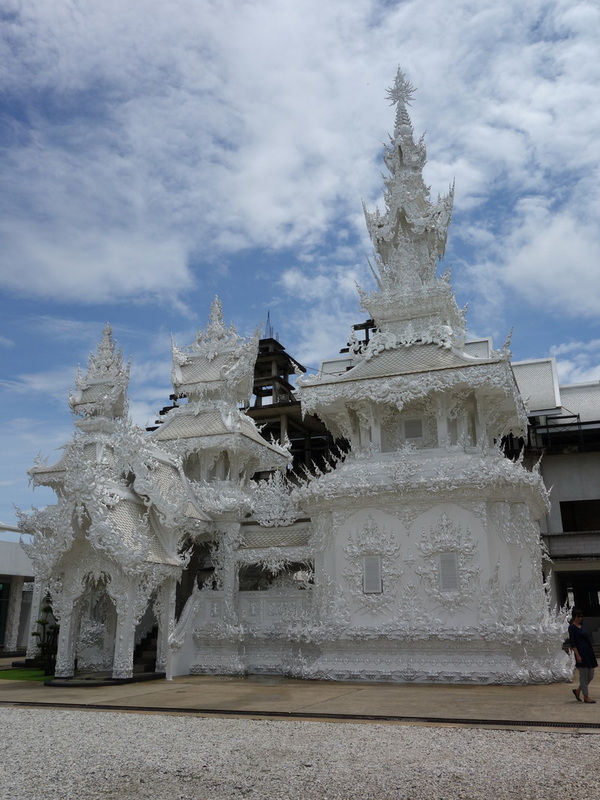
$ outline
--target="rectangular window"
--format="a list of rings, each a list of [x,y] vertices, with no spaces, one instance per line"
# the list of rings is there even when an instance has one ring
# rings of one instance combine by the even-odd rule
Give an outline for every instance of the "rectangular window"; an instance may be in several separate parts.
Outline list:
[[[560,502],[560,507],[563,531],[565,532],[588,531],[600,531],[600,499],[592,499],[590,500],[568,501]]]
[[[412,439],[419,439],[423,437],[423,425],[421,419],[406,419],[404,422],[405,439],[409,440]]]
[[[457,553],[453,552],[440,553],[439,560],[439,583],[441,592],[455,592],[459,590],[459,583],[458,562]]]
[[[382,594],[382,573],[381,556],[377,555],[363,556],[363,593],[368,594]]]

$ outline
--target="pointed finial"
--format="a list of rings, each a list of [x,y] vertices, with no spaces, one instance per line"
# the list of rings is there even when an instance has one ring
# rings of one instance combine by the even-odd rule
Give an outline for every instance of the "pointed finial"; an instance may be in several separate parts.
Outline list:
[[[122,357],[122,352],[116,350],[115,343],[112,334],[112,328],[110,324],[106,323],[103,329],[102,336],[95,353],[91,353],[89,359],[86,380],[100,378],[107,376],[115,376],[121,372],[123,368]]]
[[[394,83],[387,91],[387,95],[391,105],[401,104],[404,105],[410,105],[412,101],[415,88],[408,80],[400,68],[399,66]]]
[[[76,391],[70,393],[69,404],[74,414],[84,418],[78,425],[83,424],[83,420],[98,417],[116,418],[127,415],[127,391],[130,369],[130,363],[124,364],[121,351],[116,349],[111,327],[109,323],[104,326],[103,333],[95,353],[90,354],[87,370],[85,376],[78,366],[76,381]]]
[[[221,302],[218,296],[216,294],[211,305],[209,316],[209,323],[207,328],[207,332],[214,336],[222,335],[225,329],[223,315],[223,310]]]

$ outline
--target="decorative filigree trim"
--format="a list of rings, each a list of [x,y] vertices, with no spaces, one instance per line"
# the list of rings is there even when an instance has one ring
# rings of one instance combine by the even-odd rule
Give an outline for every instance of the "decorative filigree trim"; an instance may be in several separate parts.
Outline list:
[[[400,548],[394,533],[378,525],[370,513],[363,526],[350,535],[344,553],[349,564],[341,573],[347,580],[351,597],[360,608],[371,613],[379,613],[391,607],[395,602],[398,584],[403,573],[399,560]],[[365,594],[363,590],[363,558],[370,555],[381,555],[383,590],[382,594]]]
[[[266,527],[283,527],[291,525],[299,518],[300,514],[292,498],[292,486],[280,472],[275,472],[265,481],[261,481],[253,487],[252,498],[252,504],[253,516],[257,522]]]
[[[227,514],[233,513],[243,519],[252,507],[252,501],[249,491],[231,481],[221,480],[214,480],[209,483],[205,481],[190,481],[197,503],[208,513],[212,515]]]
[[[472,563],[477,547],[468,528],[464,532],[459,524],[454,524],[446,514],[442,514],[437,525],[428,532],[424,530],[422,540],[416,545],[426,565],[415,568],[415,572],[427,586],[428,597],[437,605],[453,611],[468,606],[476,591],[481,568]],[[457,591],[443,591],[441,587],[440,574],[440,556],[446,553],[456,553],[458,572],[458,584]]]

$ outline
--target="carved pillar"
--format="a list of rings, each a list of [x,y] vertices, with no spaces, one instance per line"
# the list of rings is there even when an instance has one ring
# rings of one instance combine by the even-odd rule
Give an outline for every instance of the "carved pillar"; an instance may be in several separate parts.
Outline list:
[[[355,452],[355,453],[360,451],[361,444],[360,435],[360,425],[357,413],[354,409],[347,408],[348,418],[348,429],[349,433],[348,437],[351,444],[351,451]]]
[[[240,543],[240,525],[234,514],[224,514],[218,526],[223,533],[222,545],[224,549],[224,559],[222,563],[223,615],[223,623],[239,630],[241,635],[238,583],[238,568],[235,557],[235,553]],[[239,674],[245,672],[245,660],[242,654],[245,650],[246,641],[234,640],[222,646],[223,668],[228,674]]]
[[[464,446],[470,445],[468,426],[468,420],[466,414],[463,413],[459,416],[457,421],[458,433],[458,442]]]
[[[74,676],[75,672],[75,631],[78,614],[74,604],[69,611],[61,615],[60,622],[55,672],[55,677],[60,678],[70,678]]]
[[[40,611],[47,589],[47,583],[41,579],[35,578],[31,609],[31,619],[30,626],[31,630],[29,634],[26,653],[26,660],[31,660],[37,658],[39,651],[37,637],[32,636],[31,633],[38,630],[37,621],[40,617]]]
[[[371,448],[371,428],[368,420],[365,415],[359,413],[359,435],[360,449],[362,450]]]
[[[159,591],[159,596],[157,602],[159,611],[158,618],[158,625],[159,629],[158,634],[156,668],[156,672],[166,672],[167,668],[167,661],[169,645],[169,637],[173,629],[175,620],[175,596],[176,582],[174,578],[167,578],[162,585]]]
[[[20,622],[24,578],[21,576],[13,576],[11,580],[11,585],[9,597],[4,644],[4,651],[9,652],[16,649]]]
[[[117,606],[117,618],[115,642],[112,677],[117,679],[130,678],[133,673],[133,661],[135,630],[135,607],[134,587],[130,584]]]
[[[376,408],[371,411],[372,420],[371,423],[371,444],[376,452],[382,452],[381,433],[382,422],[381,420],[382,416],[380,408]]]
[[[222,586],[224,597],[224,608],[228,624],[237,625],[239,621],[238,606],[238,584],[238,568],[233,558],[227,560],[223,566],[222,575],[223,582]]]
[[[229,452],[230,475],[233,480],[239,480],[244,482],[244,477],[242,474],[242,468],[240,464],[240,460],[237,454]]]
[[[438,440],[438,448],[446,447],[449,437],[447,417],[447,407],[445,398],[442,396],[437,396],[435,406]]]
[[[489,437],[487,429],[486,418],[484,403],[484,398],[478,394],[475,401],[476,405],[475,413],[477,437],[477,444],[482,450],[486,451],[489,446]]]
[[[143,615],[157,582],[151,574],[142,576],[125,576],[121,585],[122,589],[114,595],[117,617],[112,677],[116,679],[130,678],[133,673],[133,660],[136,628]]]
[[[107,592],[108,603],[103,644],[103,653],[102,662],[106,670],[109,670],[114,660],[114,652],[116,637],[116,631],[117,617],[114,602]]]
[[[226,554],[222,564],[222,586],[224,594],[225,606],[233,614],[229,622],[234,625],[239,623],[237,597],[238,590],[237,577],[237,569],[234,554],[240,543],[240,523],[234,520],[233,515],[223,514],[220,526],[223,533],[222,545]]]

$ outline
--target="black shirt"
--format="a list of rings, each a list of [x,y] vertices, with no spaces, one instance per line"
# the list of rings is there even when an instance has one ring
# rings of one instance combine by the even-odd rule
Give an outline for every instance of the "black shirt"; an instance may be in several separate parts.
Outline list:
[[[572,623],[569,626],[569,637],[570,645],[572,649],[576,648],[581,658],[581,662],[576,662],[576,667],[593,668],[598,666],[589,635],[581,628]]]

